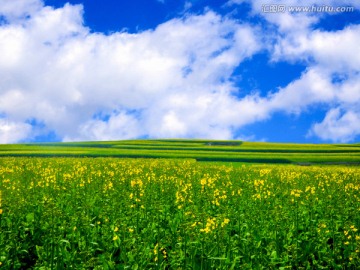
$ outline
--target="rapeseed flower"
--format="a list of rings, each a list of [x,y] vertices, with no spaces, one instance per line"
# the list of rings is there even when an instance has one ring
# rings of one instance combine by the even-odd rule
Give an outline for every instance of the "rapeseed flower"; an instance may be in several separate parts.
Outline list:
[[[163,258],[166,259],[167,258],[167,254],[166,250],[162,248],[163,249],[161,249],[163,254]]]
[[[154,248],[154,255],[157,255],[158,251],[158,243],[157,243]]]
[[[208,218],[207,221],[205,228],[200,229],[200,232],[210,233],[212,230],[216,229],[216,222],[215,224],[216,219],[214,218]]]
[[[221,222],[221,227],[225,227],[230,221],[231,220],[227,218],[226,217],[222,223]]]
[[[359,230],[356,228],[355,227],[353,224],[351,227],[350,225],[350,229],[354,232],[357,232]]]

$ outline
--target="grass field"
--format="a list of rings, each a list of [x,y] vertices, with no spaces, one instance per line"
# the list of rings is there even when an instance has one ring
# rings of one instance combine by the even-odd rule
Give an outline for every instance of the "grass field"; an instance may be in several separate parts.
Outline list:
[[[76,157],[121,157],[144,158],[191,158],[200,161],[248,162],[253,163],[261,163],[330,164],[360,164],[360,144],[300,144],[260,143],[233,141],[188,140],[187,140],[132,140],[128,141],[100,142],[62,143],[0,145],[0,156],[60,156],[65,157],[69,156]]]
[[[0,269],[360,269],[360,171],[360,145],[307,145],[206,141],[168,140],[21,145],[4,145],[0,147],[0,238]]]

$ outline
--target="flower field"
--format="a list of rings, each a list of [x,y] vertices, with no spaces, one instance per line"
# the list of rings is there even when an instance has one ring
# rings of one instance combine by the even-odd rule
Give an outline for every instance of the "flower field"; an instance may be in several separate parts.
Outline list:
[[[78,158],[2,157],[0,161],[0,269],[360,269],[360,168],[356,166],[236,165],[198,162],[187,159],[127,159],[105,158]]]

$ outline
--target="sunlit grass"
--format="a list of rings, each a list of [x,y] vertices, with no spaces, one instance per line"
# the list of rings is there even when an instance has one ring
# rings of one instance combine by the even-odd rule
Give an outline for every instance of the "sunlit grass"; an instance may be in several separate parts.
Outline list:
[[[34,156],[89,157],[112,157],[135,158],[158,158],[195,159],[199,161],[213,161],[259,163],[271,163],[296,164],[300,163],[323,164],[360,164],[360,144],[302,144],[260,143],[251,142],[231,141],[195,140],[129,140],[125,141],[91,142],[52,143],[32,144],[0,145],[0,156]]]

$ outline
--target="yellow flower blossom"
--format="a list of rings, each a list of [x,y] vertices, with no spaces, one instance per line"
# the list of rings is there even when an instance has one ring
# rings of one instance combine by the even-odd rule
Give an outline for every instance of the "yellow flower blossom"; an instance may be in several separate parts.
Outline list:
[[[202,186],[206,185],[207,181],[204,177],[203,180],[202,178],[200,182]]]
[[[207,221],[205,228],[200,229],[200,233],[201,232],[209,233],[216,228],[216,222],[215,224],[216,219],[214,218],[208,218]]]
[[[162,254],[163,254],[163,258],[166,259],[167,257],[167,253],[165,249],[161,248]]]
[[[223,227],[227,225],[230,221],[231,220],[227,218],[226,217],[222,223],[221,222],[221,227]]]
[[[154,246],[153,253],[154,251],[154,255],[157,255],[158,253],[158,243]]]

